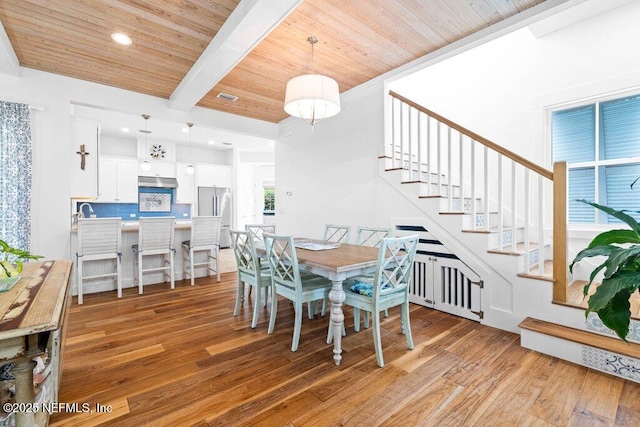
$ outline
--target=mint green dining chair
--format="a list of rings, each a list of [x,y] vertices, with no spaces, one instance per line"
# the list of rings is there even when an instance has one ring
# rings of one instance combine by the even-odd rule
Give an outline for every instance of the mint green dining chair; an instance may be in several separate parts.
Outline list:
[[[268,334],[273,334],[277,315],[278,295],[283,297],[293,302],[295,315],[293,337],[291,351],[297,351],[300,335],[303,312],[303,303],[312,304],[327,297],[332,287],[332,282],[320,276],[309,274],[301,275],[296,250],[292,236],[278,236],[265,233],[264,238],[268,264],[271,272],[272,294],[271,310]]]
[[[375,227],[357,226],[356,243],[357,245],[373,247],[380,247],[383,238],[389,237],[391,230],[390,228],[379,228]],[[359,331],[359,310],[355,309],[354,312],[354,320],[358,325],[355,331]],[[365,328],[369,328],[369,316],[365,314],[364,324]],[[386,309],[383,316],[388,317],[388,312]]]
[[[375,247],[379,247],[381,243],[383,238],[389,237],[391,230],[390,228],[378,228],[374,227],[358,226],[357,230],[356,239],[356,245]]]
[[[234,312],[234,316],[239,316],[240,308],[244,303],[245,284],[250,285],[250,290],[255,288],[255,292],[256,298],[253,304],[253,314],[251,327],[255,328],[258,322],[261,299],[264,289],[264,303],[265,307],[268,297],[268,291],[271,286],[271,281],[270,270],[262,268],[262,263],[257,255],[255,247],[255,242],[249,231],[238,231],[230,230],[232,246],[238,269],[238,278],[236,302]]]
[[[419,236],[412,235],[404,237],[389,237],[382,240],[379,251],[376,272],[372,278],[366,277],[349,279],[344,282],[343,287],[346,297],[344,303],[358,309],[372,314],[374,344],[378,366],[384,367],[380,328],[381,321],[379,313],[391,307],[401,306],[401,332],[406,335],[408,349],[414,348],[410,325],[408,292]]]
[[[323,240],[331,242],[342,243],[349,243],[350,235],[351,231],[351,227],[344,225],[326,224],[324,228]]]

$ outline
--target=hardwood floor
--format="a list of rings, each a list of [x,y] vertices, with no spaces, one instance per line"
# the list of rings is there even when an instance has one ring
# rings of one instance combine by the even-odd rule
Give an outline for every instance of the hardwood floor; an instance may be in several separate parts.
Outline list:
[[[142,296],[127,288],[119,301],[114,292],[86,295],[83,307],[73,302],[64,356],[64,367],[59,402],[88,404],[93,413],[60,412],[51,417],[52,426],[224,425],[299,426],[348,425],[352,426],[475,425],[640,425],[640,385],[519,347],[519,336],[419,306],[412,306],[411,317],[415,349],[408,351],[405,337],[399,333],[399,311],[396,307],[382,323],[385,368],[377,367],[370,328],[354,333],[351,309],[346,309],[347,335],[343,340],[343,364],[334,366],[331,348],[325,343],[328,318],[304,319],[298,352],[290,352],[294,309],[288,304],[280,304],[275,334],[267,335],[268,307],[263,310],[257,329],[251,329],[251,303],[246,303],[239,317],[233,316],[237,274],[224,272],[221,283],[199,278],[193,288],[185,281],[176,282],[176,290],[169,290],[168,284],[147,286]],[[110,411],[96,412],[96,404],[112,407]]]

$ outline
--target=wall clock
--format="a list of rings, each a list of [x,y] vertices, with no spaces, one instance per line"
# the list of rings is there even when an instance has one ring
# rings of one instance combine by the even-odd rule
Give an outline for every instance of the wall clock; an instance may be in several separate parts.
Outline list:
[[[166,153],[166,150],[162,149],[162,145],[153,145],[151,149],[150,156],[155,159],[164,158]]]

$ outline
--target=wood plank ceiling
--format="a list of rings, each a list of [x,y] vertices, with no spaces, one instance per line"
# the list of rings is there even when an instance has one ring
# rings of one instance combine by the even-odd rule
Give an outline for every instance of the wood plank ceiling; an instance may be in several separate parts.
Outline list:
[[[286,83],[291,77],[313,71],[336,79],[342,92],[538,4],[545,0],[305,0],[199,102],[199,106],[277,123],[288,116],[283,109]],[[0,19],[22,66],[104,84],[164,98],[169,97],[236,7],[240,0],[0,0]],[[123,47],[112,42],[109,35],[115,31],[126,32],[135,42],[130,47]],[[312,61],[310,45],[305,41],[311,34],[318,38]],[[235,103],[215,97],[221,92],[240,97]]]

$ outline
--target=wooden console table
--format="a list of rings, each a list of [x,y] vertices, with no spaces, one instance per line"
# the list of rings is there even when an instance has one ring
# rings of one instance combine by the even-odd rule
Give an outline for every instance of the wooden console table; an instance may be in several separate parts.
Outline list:
[[[71,260],[58,260],[54,261],[25,263],[21,278],[11,290],[0,294],[0,364],[15,362],[12,372],[15,377],[15,399],[18,404],[23,403],[28,404],[38,400],[46,402],[57,402],[62,366],[62,348],[65,337],[68,313],[70,303],[69,280],[72,264]],[[48,350],[48,362],[45,370],[46,376],[42,384],[47,384],[38,391],[38,394],[46,390],[46,396],[34,396],[33,377],[34,357],[42,354]],[[41,411],[15,412],[17,426],[47,425],[49,413]]]

